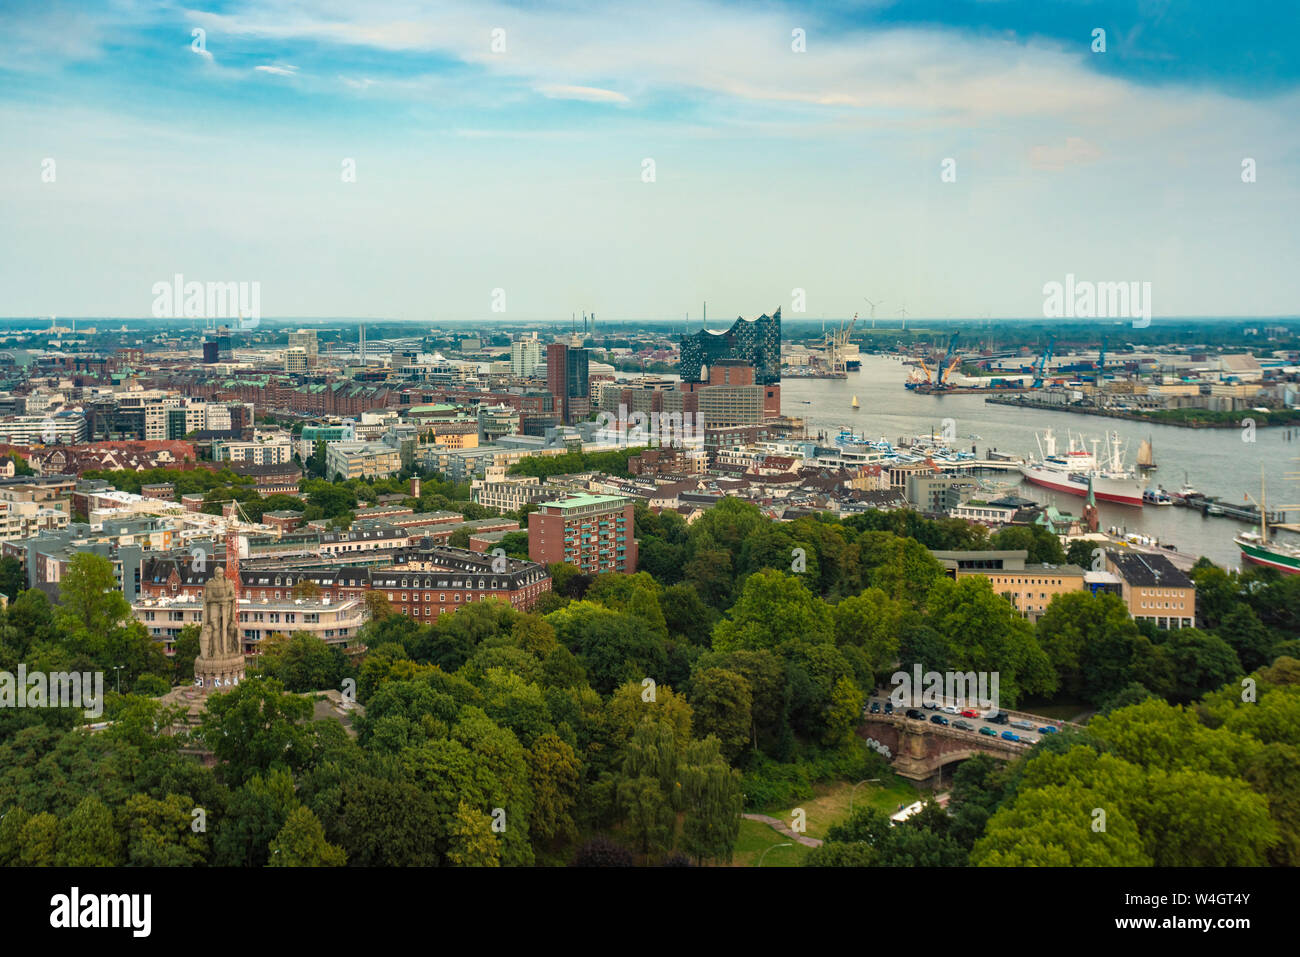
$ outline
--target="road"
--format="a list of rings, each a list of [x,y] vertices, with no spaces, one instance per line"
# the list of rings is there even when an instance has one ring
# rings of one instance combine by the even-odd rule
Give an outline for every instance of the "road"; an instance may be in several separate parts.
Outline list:
[[[986,738],[991,736],[980,733],[980,727],[986,727],[996,732],[998,740],[1006,741],[1001,736],[1003,731],[1010,731],[1020,737],[1020,742],[1007,742],[1030,747],[1046,734],[1055,732],[1041,732],[1042,727],[1050,727],[1061,730],[1065,723],[1056,719],[1003,709],[1010,723],[1000,725],[982,716],[991,712],[974,709],[981,716],[973,718],[926,708],[918,708],[925,716],[925,724],[935,724],[930,720],[933,715],[940,715],[948,720],[950,724],[943,729],[958,735],[969,735],[976,738]],[[884,715],[884,705],[889,699],[889,695],[877,695],[870,698],[864,706],[863,717],[872,717],[871,707],[879,705],[879,715]],[[1033,730],[1012,726],[1015,721],[1028,721],[1033,724]],[[955,721],[963,721],[973,727],[969,731],[952,726]],[[906,708],[895,708],[895,715],[905,718]],[[942,707],[948,705],[948,699],[940,698]]]

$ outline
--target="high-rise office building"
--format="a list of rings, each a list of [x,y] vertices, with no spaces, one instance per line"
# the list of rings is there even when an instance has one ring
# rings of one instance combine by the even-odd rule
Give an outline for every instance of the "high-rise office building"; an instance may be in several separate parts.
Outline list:
[[[315,368],[318,363],[318,343],[316,330],[306,329],[300,329],[288,334],[288,350],[301,349],[305,356],[306,368]]]
[[[586,349],[572,347],[562,343],[552,343],[547,345],[547,378],[548,390],[554,398],[554,408],[566,425],[587,420],[591,409],[589,393],[589,355]]]
[[[542,364],[542,345],[535,332],[529,335],[511,343],[511,371],[513,375],[521,377],[532,376]]]

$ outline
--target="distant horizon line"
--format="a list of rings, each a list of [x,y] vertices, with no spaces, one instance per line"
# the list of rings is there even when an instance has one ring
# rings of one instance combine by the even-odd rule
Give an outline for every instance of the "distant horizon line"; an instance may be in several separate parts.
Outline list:
[[[484,319],[407,319],[365,316],[261,316],[260,322],[288,323],[297,322],[365,322],[430,325],[446,324],[487,323],[498,325],[535,324],[560,325],[574,320],[535,318],[504,320],[500,317]],[[1128,319],[1069,318],[1036,316],[934,317],[908,315],[906,322],[914,323],[935,322],[1039,322],[1063,325],[1128,325]],[[0,322],[47,322],[51,320],[164,323],[176,326],[178,318],[162,319],[151,316],[46,315],[42,316],[0,316]],[[1300,321],[1300,314],[1244,315],[1197,314],[1154,317],[1166,321],[1232,321]],[[697,320],[658,318],[603,318],[597,323],[658,323],[676,325]],[[852,315],[827,315],[821,316],[782,317],[784,322],[801,323],[853,319]],[[881,324],[904,323],[899,317],[871,319],[857,315],[859,322],[873,321]],[[211,322],[215,320],[195,318],[194,323]],[[716,322],[729,322],[734,320],[719,318]],[[238,321],[232,316],[226,321]],[[234,331],[254,331],[248,329]]]

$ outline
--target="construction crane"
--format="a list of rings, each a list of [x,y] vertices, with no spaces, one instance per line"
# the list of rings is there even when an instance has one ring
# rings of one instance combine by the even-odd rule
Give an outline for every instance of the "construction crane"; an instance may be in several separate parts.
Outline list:
[[[847,368],[845,354],[849,339],[858,318],[856,312],[852,319],[847,324],[842,320],[839,329],[824,334],[824,341],[831,372],[845,372]]]
[[[1051,360],[1054,343],[1054,336],[1049,336],[1048,342],[1045,350],[1040,357],[1036,365],[1032,387],[1037,390],[1042,387],[1047,368]]]
[[[943,387],[945,378],[960,364],[960,357],[955,354],[955,348],[959,335],[954,333],[950,338],[947,350],[943,360],[937,367],[936,386]]]

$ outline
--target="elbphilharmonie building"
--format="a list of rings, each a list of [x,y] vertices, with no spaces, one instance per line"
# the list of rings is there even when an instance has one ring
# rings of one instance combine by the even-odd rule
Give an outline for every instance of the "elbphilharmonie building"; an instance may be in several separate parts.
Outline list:
[[[755,383],[767,385],[779,382],[781,358],[780,308],[770,316],[765,314],[755,319],[738,318],[728,331],[716,332],[705,330],[681,337],[680,375],[683,381],[704,382],[704,368],[721,359],[738,359],[752,365],[755,371]]]

